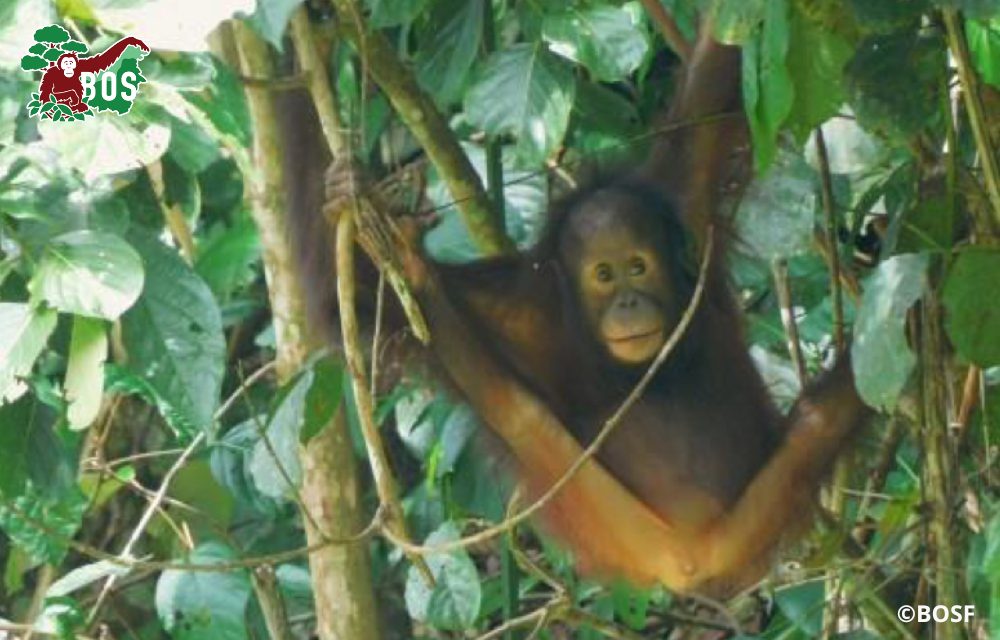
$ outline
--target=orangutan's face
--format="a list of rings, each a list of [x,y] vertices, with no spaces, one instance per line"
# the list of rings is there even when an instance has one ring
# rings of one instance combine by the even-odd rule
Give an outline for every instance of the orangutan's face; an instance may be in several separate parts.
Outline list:
[[[75,59],[71,57],[67,57],[62,60],[59,65],[63,72],[66,77],[71,78],[74,76],[77,63]]]

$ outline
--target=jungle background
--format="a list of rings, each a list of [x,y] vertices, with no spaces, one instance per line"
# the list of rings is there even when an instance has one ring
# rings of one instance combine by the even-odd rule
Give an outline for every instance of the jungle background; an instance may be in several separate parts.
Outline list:
[[[166,0],[0,0],[0,294],[0,637],[172,639],[561,638],[1000,638],[1000,518],[996,461],[1000,436],[1000,207],[1000,0],[574,0],[309,0],[170,2]],[[711,16],[717,38],[743,47],[743,101],[753,138],[754,179],[736,207],[732,279],[747,314],[749,345],[782,407],[820,367],[846,325],[859,391],[880,414],[833,476],[818,523],[758,588],[726,604],[580,578],[567,554],[523,523],[443,554],[399,544],[451,541],[505,520],[512,490],[496,462],[474,443],[476,417],[427,379],[410,374],[386,390],[364,378],[380,371],[377,358],[350,369],[303,318],[303,297],[284,230],[282,143],[272,96],[293,87],[310,89],[330,147],[441,220],[425,239],[436,259],[462,262],[492,252],[503,233],[523,248],[536,237],[552,194],[573,184],[586,166],[640,157],[694,35],[697,12]],[[41,74],[20,68],[38,28],[56,23],[95,53],[128,34],[154,49],[140,64],[143,81],[132,109],[64,123],[28,107]],[[900,623],[895,610],[901,605],[975,605],[970,623]],[[457,154],[469,161],[459,173],[430,161]]]

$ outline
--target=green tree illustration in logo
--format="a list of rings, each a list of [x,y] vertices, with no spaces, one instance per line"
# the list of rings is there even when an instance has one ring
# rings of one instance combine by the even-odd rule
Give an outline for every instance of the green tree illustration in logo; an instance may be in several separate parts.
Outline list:
[[[67,30],[57,24],[38,29],[34,34],[35,43],[21,59],[21,68],[25,71],[43,71],[38,92],[33,93],[27,107],[30,116],[57,121],[82,120],[98,111],[112,111],[121,115],[129,111],[138,93],[138,86],[146,80],[140,71],[138,63],[149,52],[149,48],[139,39],[132,37],[122,38],[102,53],[93,56],[81,57],[89,50],[86,44],[72,38]]]

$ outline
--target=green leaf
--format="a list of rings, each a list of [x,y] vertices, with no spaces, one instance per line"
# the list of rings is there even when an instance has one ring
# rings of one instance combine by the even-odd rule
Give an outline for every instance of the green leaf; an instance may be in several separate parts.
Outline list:
[[[195,269],[220,300],[227,300],[237,289],[250,283],[257,275],[253,266],[259,261],[261,253],[260,239],[253,221],[248,217],[243,217],[231,226],[220,231],[210,234],[208,239],[201,244],[195,265]]]
[[[305,400],[305,411],[299,437],[300,443],[306,443],[321,430],[329,424],[333,418],[343,399],[344,366],[340,361],[330,356],[324,356],[311,363],[310,368],[313,373],[313,379]]]
[[[159,124],[151,124],[140,130],[131,124],[132,120],[106,115],[94,117],[70,126],[62,126],[49,122],[39,122],[39,131],[43,142],[57,153],[62,163],[79,171],[87,181],[101,177],[144,167],[158,160],[169,146],[170,128]],[[43,107],[44,111],[52,103],[48,103]]]
[[[37,562],[46,562],[59,565],[68,550],[68,543],[78,530],[88,503],[78,491],[56,496],[46,496],[29,484],[26,491],[12,500],[7,496],[0,504],[0,526],[12,540],[14,545],[25,551]]]
[[[283,50],[283,37],[294,11],[299,5],[303,4],[303,0],[259,0],[256,4],[256,9],[250,19],[250,23],[259,34],[279,51]]]
[[[254,446],[260,440],[257,420],[266,421],[266,415],[251,418],[229,429],[222,438],[220,446],[212,448],[210,462],[213,477],[243,506],[267,517],[273,517],[281,511],[279,502],[262,494],[256,487],[249,461],[252,455]]]
[[[101,404],[104,379],[104,365],[108,352],[107,335],[102,321],[76,315],[73,321],[73,325],[64,386],[66,399],[68,403],[68,418],[71,428],[80,429],[88,427],[98,414]]]
[[[140,257],[130,245],[119,237],[111,234],[87,230],[72,232],[56,237],[46,246],[35,274],[29,286],[33,294],[60,311],[96,318],[115,320],[135,303],[142,289],[144,276]]]
[[[865,402],[874,407],[892,410],[916,363],[916,357],[909,348],[905,330],[906,316],[909,309],[926,291],[928,257],[924,254],[903,254],[881,262],[872,276],[868,279],[857,316],[851,353],[857,388]]]
[[[199,431],[191,421],[189,416],[174,406],[144,378],[113,363],[107,363],[105,367],[105,391],[109,394],[118,393],[128,395],[136,395],[149,404],[155,407],[170,427],[178,433],[191,434]]]
[[[788,126],[801,145],[816,127],[838,112],[846,98],[842,83],[843,67],[852,54],[852,49],[849,43],[834,32],[821,27],[801,14],[793,5],[790,26],[789,52],[787,58],[787,67],[794,89],[794,98],[788,118]]]
[[[899,225],[898,235],[894,248],[894,253],[911,253],[923,251],[945,252],[951,249],[953,238],[953,228],[952,211],[944,198],[934,197],[921,200],[911,209],[905,211],[892,222]]]
[[[127,568],[106,560],[103,560],[77,567],[68,572],[51,585],[46,592],[46,598],[62,597],[109,577],[123,577],[131,571]]]
[[[1000,87],[1000,22],[996,21],[983,22],[972,20],[965,20],[965,27],[971,58],[974,66],[984,81],[996,87]]]
[[[817,175],[799,154],[789,152],[781,152],[770,172],[753,180],[748,187],[740,202],[736,217],[739,236],[757,255],[768,259],[791,256],[805,252],[812,244],[814,228],[819,207]]]
[[[769,167],[777,151],[777,135],[782,124],[791,112],[794,96],[794,86],[786,64],[790,36],[787,0],[775,0],[766,4],[763,27],[745,44],[743,52],[743,80],[744,106],[751,129],[756,170],[763,172]]]
[[[0,466],[0,499],[8,500],[22,494],[28,479],[28,471],[29,437],[39,410],[37,399],[30,395],[25,395],[16,401],[0,404],[0,449],[6,457],[5,463]]]
[[[146,270],[146,285],[138,301],[122,318],[122,338],[128,357],[128,368],[141,377],[191,424],[202,430],[211,429],[218,404],[225,363],[225,345],[219,309],[207,285],[171,250],[154,238],[134,233],[129,238],[142,256]]]
[[[419,570],[410,566],[405,589],[405,597],[407,610],[412,618],[426,622],[437,629],[458,631],[470,628],[477,618],[482,597],[482,588],[476,568],[468,554],[463,548],[452,552],[432,554],[424,556],[435,580],[435,587],[430,587]],[[425,544],[433,545],[458,539],[460,534],[454,523],[446,522],[426,539]]]
[[[383,28],[408,25],[423,12],[427,0],[366,0],[365,4],[369,7],[370,13],[368,24],[374,28]]]
[[[848,4],[853,11],[858,23],[866,30],[885,33],[915,25],[923,13],[932,8],[927,0],[848,0]]]
[[[996,307],[1000,295],[1000,250],[976,247],[962,251],[949,270],[943,292],[943,301],[946,311],[946,330],[959,355],[966,360],[985,368],[1000,365],[1000,308]]]
[[[245,571],[191,572],[168,570],[163,572],[156,586],[155,605],[161,622],[174,640],[202,640],[208,638],[215,640],[244,640],[248,638],[244,617],[251,590],[250,581]],[[217,541],[200,544],[191,554],[189,562],[204,564],[232,561],[237,557],[232,550]]]
[[[943,72],[946,67],[943,48],[939,40],[921,37],[909,31],[886,36],[874,36],[863,40],[846,66],[847,88],[850,102],[861,125],[871,131],[900,139],[907,139],[932,123],[939,116],[941,109],[940,93],[944,84]]]
[[[768,0],[710,0],[709,9],[709,14],[714,36],[721,42],[729,44],[744,44],[751,40],[761,21],[765,19],[768,4],[784,4],[784,2],[768,2]]]
[[[170,145],[168,149],[169,157],[173,158],[180,166],[189,171],[196,174],[203,171],[219,158],[220,154],[219,144],[204,129],[171,116],[168,120],[171,127]]]
[[[621,80],[636,70],[645,57],[649,49],[646,33],[629,12],[620,7],[608,6],[585,6],[571,5],[562,11],[545,16],[542,27],[543,38],[549,43],[552,51],[584,66],[599,80],[609,82]]]
[[[426,25],[421,27],[422,44],[416,54],[416,62],[420,84],[432,95],[435,102],[446,105],[458,101],[467,82],[470,70],[476,59],[482,36],[484,0],[454,0],[450,2],[436,2]]]
[[[51,309],[33,307],[27,304],[13,303],[0,303],[0,402],[13,400],[20,396],[26,389],[21,379],[29,374],[34,363],[44,347],[56,324],[57,314]]]
[[[214,68],[214,79],[207,91],[185,94],[187,100],[203,111],[221,134],[233,137],[244,146],[249,145],[251,138],[250,117],[245,98],[241,81],[227,65],[213,58]]]
[[[577,90],[571,126],[571,146],[585,155],[589,155],[596,151],[605,150],[612,154],[617,151],[624,155],[634,150],[629,146],[640,133],[640,121],[636,106],[616,92],[603,85],[587,81],[580,81],[577,85]]]
[[[274,499],[290,499],[301,480],[302,470],[299,458],[300,436],[306,410],[306,400],[313,383],[314,373],[307,368],[283,387],[279,396],[279,401],[272,416],[265,425],[254,425],[259,433],[262,428],[263,433],[254,446],[249,463],[249,468],[256,487],[263,494]]]
[[[777,590],[775,594],[775,601],[780,610],[798,629],[809,637],[817,637],[821,635],[823,619],[824,601],[824,584],[820,581],[812,581],[796,586]]]
[[[260,492],[272,498],[289,498],[295,486],[289,486],[289,480],[296,485],[301,481],[301,467],[299,461],[299,446],[317,433],[331,421],[342,399],[343,379],[343,365],[329,356],[314,361],[281,390],[277,406],[264,428],[267,440],[260,436],[255,445],[249,461],[249,469]],[[256,431],[260,431],[260,425],[255,424]]]
[[[476,75],[476,79],[466,94],[465,111],[470,121],[491,136],[512,135],[518,140],[516,153],[526,164],[536,164],[541,162],[559,146],[566,131],[572,106],[575,89],[573,75],[567,64],[547,51],[543,46],[524,43],[492,54]]]

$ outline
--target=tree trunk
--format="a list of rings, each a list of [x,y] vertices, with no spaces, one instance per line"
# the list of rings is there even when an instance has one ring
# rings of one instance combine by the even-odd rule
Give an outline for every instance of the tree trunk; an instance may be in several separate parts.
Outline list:
[[[253,124],[254,175],[251,211],[260,234],[276,339],[279,378],[286,379],[300,368],[317,339],[307,328],[304,303],[286,233],[282,157],[286,153],[277,123],[272,93],[256,83],[245,88]],[[303,514],[309,545],[316,545],[328,539],[348,538],[362,528],[361,500],[356,465],[342,409],[331,423],[305,445],[301,452],[303,475],[300,507],[309,513]],[[317,618],[317,632],[320,640],[374,640],[379,636],[367,540],[350,544],[329,544],[313,552],[309,558]],[[273,77],[273,62],[268,48],[258,36],[240,22],[234,20],[232,33],[239,59],[237,68],[244,77],[260,79]]]

